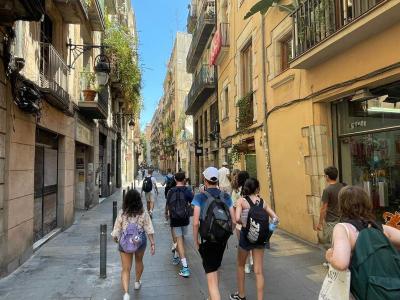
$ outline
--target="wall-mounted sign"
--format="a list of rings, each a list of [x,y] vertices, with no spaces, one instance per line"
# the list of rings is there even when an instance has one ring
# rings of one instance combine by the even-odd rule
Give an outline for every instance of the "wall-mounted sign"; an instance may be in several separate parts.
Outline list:
[[[76,141],[80,142],[87,145],[93,146],[93,135],[92,130],[85,125],[80,121],[78,119],[78,122],[76,124]]]

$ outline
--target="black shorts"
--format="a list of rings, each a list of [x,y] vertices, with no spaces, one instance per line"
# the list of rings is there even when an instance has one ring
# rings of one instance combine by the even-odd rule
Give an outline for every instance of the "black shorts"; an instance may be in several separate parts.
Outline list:
[[[222,244],[205,241],[201,245],[200,243],[199,252],[202,258],[203,267],[205,271],[205,273],[211,273],[217,271],[221,265],[221,264],[226,247],[226,243]]]

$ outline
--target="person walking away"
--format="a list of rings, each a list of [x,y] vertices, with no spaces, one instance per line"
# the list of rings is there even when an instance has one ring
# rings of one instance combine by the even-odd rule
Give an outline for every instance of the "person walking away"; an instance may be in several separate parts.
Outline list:
[[[154,205],[155,197],[159,194],[157,186],[157,182],[155,178],[153,176],[153,171],[154,170],[150,169],[148,170],[148,174],[144,179],[142,184],[142,188],[141,195],[145,192],[145,197],[147,204],[147,209],[151,218],[152,218],[153,214]]]
[[[144,180],[145,176],[145,171],[146,171],[143,165],[141,169],[142,180]]]
[[[323,231],[323,243],[326,248],[329,248],[331,244],[333,228],[339,221],[340,217],[338,207],[338,195],[340,191],[345,185],[342,183],[338,182],[338,170],[334,165],[329,167],[325,168],[324,172],[326,181],[328,185],[324,190],[321,199],[322,203],[320,211],[320,216],[319,223],[313,228],[317,231]]]
[[[205,186],[202,192],[194,196],[192,203],[194,207],[193,224],[193,233],[194,245],[201,255],[203,267],[206,274],[209,294],[211,300],[221,300],[219,289],[218,276],[218,269],[220,268],[226,246],[229,238],[232,234],[234,223],[234,212],[230,195],[223,192],[218,188],[218,170],[214,167],[209,167],[203,173],[203,178]],[[199,233],[201,238],[201,244],[199,241]]]
[[[231,195],[232,192],[230,171],[227,167],[228,167],[228,163],[226,162],[225,161],[222,165],[222,166],[218,171],[219,186],[220,190]]]
[[[350,289],[353,296],[358,300],[391,300],[400,299],[400,255],[398,251],[400,250],[400,230],[389,226],[376,224],[373,212],[372,203],[367,193],[362,188],[355,186],[345,186],[339,193],[339,213],[344,223],[337,223],[333,230],[332,248],[329,248],[326,252],[326,260],[330,263],[332,267],[340,271],[349,269],[351,273],[351,284]]]
[[[254,267],[254,271],[256,276],[257,300],[263,300],[264,288],[263,261],[265,248],[270,236],[269,221],[270,218],[277,222],[278,218],[275,212],[267,205],[265,201],[258,196],[260,189],[259,181],[254,178],[247,179],[243,188],[243,195],[247,195],[238,200],[236,210],[236,221],[242,224],[237,259],[237,270],[238,292],[230,295],[230,300],[242,300],[246,299],[245,294],[245,269],[246,260],[250,252],[253,251]]]
[[[172,173],[171,169],[168,169],[167,172],[167,176],[166,174],[165,179],[163,183],[162,182],[162,186],[165,186],[165,190],[164,193],[166,199],[168,194],[168,193],[171,188],[177,185],[174,179],[174,175]]]
[[[122,266],[121,281],[124,294],[123,300],[130,300],[129,291],[130,274],[132,265],[133,257],[135,258],[135,273],[136,273],[134,286],[135,290],[140,289],[142,283],[141,278],[144,269],[143,258],[147,244],[147,236],[150,241],[151,248],[150,246],[151,255],[154,255],[155,251],[154,230],[149,214],[145,210],[144,212],[141,196],[137,190],[129,190],[123,200],[123,206],[118,215],[114,225],[114,228],[111,234],[115,242],[118,243],[118,249],[120,253]]]
[[[242,190],[245,183],[247,179],[251,178],[250,177],[249,173],[246,171],[239,171],[232,181],[232,199],[235,212],[235,216],[236,214],[236,206],[237,202],[242,196]],[[253,262],[252,253],[251,250],[245,265],[245,273],[250,275],[253,264]],[[236,226],[236,230],[235,230],[238,241],[239,243],[240,237],[240,233],[242,226],[241,224],[237,223]]]
[[[177,246],[176,247],[179,255],[182,268],[179,273],[180,276],[185,277],[190,277],[190,271],[185,254],[184,242],[183,237],[187,235],[188,230],[188,226],[190,223],[190,206],[193,199],[193,193],[185,185],[185,172],[180,172],[174,175],[174,179],[176,182],[176,186],[170,189],[167,196],[165,212],[166,218],[169,218],[171,228],[172,236],[175,237]],[[173,260],[174,264],[179,263],[179,258]]]

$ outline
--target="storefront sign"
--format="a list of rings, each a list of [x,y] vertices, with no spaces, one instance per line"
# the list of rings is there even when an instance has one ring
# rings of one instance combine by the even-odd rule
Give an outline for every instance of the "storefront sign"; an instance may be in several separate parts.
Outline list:
[[[351,128],[349,129],[353,129],[367,127],[367,121],[365,120],[360,120],[352,122],[351,122],[349,126]]]
[[[91,129],[90,129],[81,122],[79,120],[76,124],[76,141],[80,142],[87,145],[93,146],[93,134]]]

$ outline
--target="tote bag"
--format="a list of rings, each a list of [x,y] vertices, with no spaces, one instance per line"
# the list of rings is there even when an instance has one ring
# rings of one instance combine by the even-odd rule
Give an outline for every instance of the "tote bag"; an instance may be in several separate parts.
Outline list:
[[[349,270],[343,271],[339,271],[334,268],[329,264],[329,269],[327,274],[324,280],[319,296],[318,300],[350,300],[350,286],[351,274]]]
[[[349,270],[341,271],[337,270],[329,264],[329,269],[327,274],[324,280],[319,296],[318,300],[351,300],[350,295],[351,272]],[[349,230],[346,225],[339,223],[341,225],[345,228],[348,238],[350,238]]]

